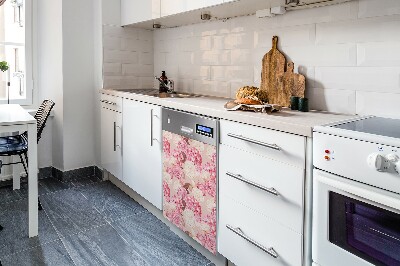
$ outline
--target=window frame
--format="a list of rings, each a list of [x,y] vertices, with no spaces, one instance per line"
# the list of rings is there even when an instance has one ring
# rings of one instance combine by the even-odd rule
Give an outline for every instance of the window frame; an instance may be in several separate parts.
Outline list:
[[[24,20],[25,26],[24,24],[25,32],[25,83],[26,95],[25,99],[10,99],[9,104],[19,104],[25,106],[29,106],[33,104],[34,77],[33,73],[34,69],[34,56],[33,37],[34,21],[33,10],[34,12],[33,1],[35,0],[24,0],[25,16]],[[8,104],[8,99],[2,100],[0,98],[0,104]],[[9,45],[13,45],[13,43],[7,43],[7,42],[3,44]]]

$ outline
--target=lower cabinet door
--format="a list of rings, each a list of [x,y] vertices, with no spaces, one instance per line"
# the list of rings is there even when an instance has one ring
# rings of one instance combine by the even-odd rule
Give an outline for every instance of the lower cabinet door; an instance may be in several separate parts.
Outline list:
[[[123,100],[123,172],[125,184],[131,188],[159,209],[162,210],[162,192],[161,159],[162,148],[161,129],[161,107],[131,100]]]
[[[245,266],[250,265],[254,266],[263,265],[273,266],[278,265],[302,265],[302,235],[291,230],[278,222],[268,218],[257,212],[245,206],[225,195],[220,194],[219,201],[219,217],[218,252],[225,256],[237,266]]]
[[[102,107],[101,110],[101,163],[103,168],[114,176],[123,181],[122,166],[122,125],[122,114],[118,112]]]

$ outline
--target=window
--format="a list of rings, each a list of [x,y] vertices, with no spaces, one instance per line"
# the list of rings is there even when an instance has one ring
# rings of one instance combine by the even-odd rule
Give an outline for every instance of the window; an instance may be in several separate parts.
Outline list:
[[[33,85],[32,70],[32,0],[6,0],[4,4],[0,7],[0,61],[7,61],[10,67],[8,71],[4,72],[0,72],[0,104],[5,103],[12,103],[26,105],[32,104],[32,89]],[[8,88],[8,81],[11,83]]]

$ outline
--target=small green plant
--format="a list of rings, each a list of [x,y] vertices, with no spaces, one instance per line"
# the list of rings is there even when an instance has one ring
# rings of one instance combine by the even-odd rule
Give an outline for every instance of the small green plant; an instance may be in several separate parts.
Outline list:
[[[8,70],[9,68],[9,66],[7,62],[5,61],[0,61],[0,71],[4,72]]]

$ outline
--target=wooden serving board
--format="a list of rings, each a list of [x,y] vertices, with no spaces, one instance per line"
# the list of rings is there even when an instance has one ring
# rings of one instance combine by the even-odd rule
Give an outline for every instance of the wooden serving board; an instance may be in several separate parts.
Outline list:
[[[280,88],[280,95],[279,104],[283,106],[288,107],[290,106],[290,97],[292,96],[296,96],[302,98],[304,98],[305,94],[305,76],[298,74],[294,73],[294,63],[290,61],[287,65],[287,69],[285,73],[283,75],[281,79]]]
[[[271,104],[277,104],[281,105],[280,102],[281,97],[279,91],[280,85],[279,85],[281,77],[283,76],[285,69],[286,60],[284,55],[277,49],[278,37],[274,36],[272,39],[272,49],[263,57],[262,64],[261,84],[260,88],[267,91],[268,97],[268,102]]]

